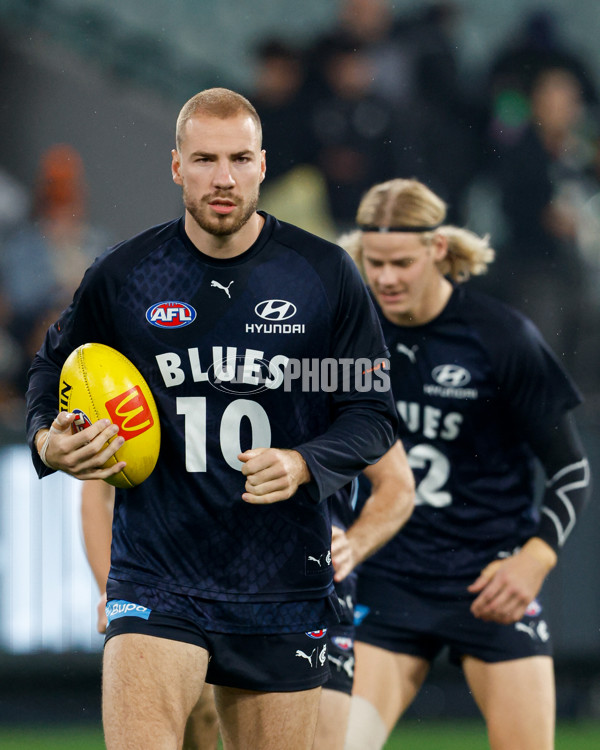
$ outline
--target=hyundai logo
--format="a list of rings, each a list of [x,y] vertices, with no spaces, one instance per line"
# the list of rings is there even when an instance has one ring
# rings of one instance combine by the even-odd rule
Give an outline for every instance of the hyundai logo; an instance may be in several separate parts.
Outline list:
[[[255,313],[262,319],[270,321],[283,321],[292,317],[296,314],[297,310],[296,306],[292,303],[284,300],[273,299],[263,301],[257,304],[255,308]]]
[[[467,385],[471,380],[471,375],[466,369],[460,366],[452,364],[444,364],[433,369],[432,374],[433,379],[440,385],[448,387],[461,387]]]

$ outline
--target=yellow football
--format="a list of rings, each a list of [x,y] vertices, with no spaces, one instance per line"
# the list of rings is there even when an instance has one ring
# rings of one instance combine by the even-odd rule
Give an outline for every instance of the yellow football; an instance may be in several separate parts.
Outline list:
[[[128,463],[125,468],[105,481],[118,488],[130,488],[140,484],[150,475],[156,465],[160,448],[160,425],[156,405],[150,389],[139,371],[130,360],[113,348],[99,343],[87,343],[74,350],[65,361],[60,375],[59,404],[60,410],[74,413],[78,416],[73,425],[73,432],[77,433],[102,418],[107,418],[119,427],[119,433],[125,440],[123,446],[105,463],[106,468],[120,461]]]

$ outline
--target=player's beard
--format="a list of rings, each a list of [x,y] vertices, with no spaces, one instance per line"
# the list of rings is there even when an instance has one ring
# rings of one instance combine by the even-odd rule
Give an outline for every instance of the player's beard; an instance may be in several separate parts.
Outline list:
[[[185,183],[183,189],[183,202],[187,211],[204,231],[215,236],[225,236],[237,233],[248,221],[257,209],[259,197],[259,186],[256,190],[246,201],[236,203],[236,207],[232,213],[224,215],[213,214],[208,204],[215,196],[204,196],[199,199],[193,198],[186,189]],[[230,200],[230,196],[218,196]]]

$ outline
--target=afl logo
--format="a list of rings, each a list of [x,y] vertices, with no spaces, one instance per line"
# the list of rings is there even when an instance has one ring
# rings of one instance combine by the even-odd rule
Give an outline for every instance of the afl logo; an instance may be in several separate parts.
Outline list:
[[[286,320],[292,317],[296,314],[297,310],[296,306],[292,303],[288,301],[274,299],[276,300],[266,300],[257,304],[255,308],[255,313],[261,318],[265,320],[278,322]]]
[[[194,308],[184,302],[174,301],[163,301],[151,306],[146,312],[146,318],[148,322],[157,327],[169,329],[180,328],[190,324],[196,319],[196,312]]]
[[[81,431],[90,426],[92,423],[88,416],[80,409],[73,409],[73,413],[76,417],[72,424],[71,428],[73,433],[77,433]]]
[[[318,630],[306,632],[306,634],[309,638],[316,639],[321,639],[326,636],[327,631],[326,627]]]
[[[337,636],[331,639],[334,644],[340,649],[345,651],[350,650],[353,646],[353,639],[349,637]]]
[[[471,380],[471,375],[466,369],[457,365],[449,364],[444,364],[433,369],[432,374],[433,379],[441,386],[458,388],[467,385]]]
[[[529,617],[536,617],[542,612],[542,608],[536,598],[529,604],[524,614]]]

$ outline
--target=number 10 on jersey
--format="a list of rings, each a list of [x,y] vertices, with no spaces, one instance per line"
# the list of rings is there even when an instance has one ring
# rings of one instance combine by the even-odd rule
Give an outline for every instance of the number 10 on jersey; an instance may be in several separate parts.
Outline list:
[[[271,429],[268,416],[262,405],[247,399],[236,399],[227,406],[222,415],[219,430],[219,442],[223,458],[230,467],[236,470],[241,470],[242,464],[237,457],[244,450],[249,449],[241,447],[241,424],[244,417],[248,420],[252,436],[250,448],[271,447]],[[177,397],[176,402],[177,414],[185,417],[185,463],[187,472],[207,472],[207,432],[206,397]]]

